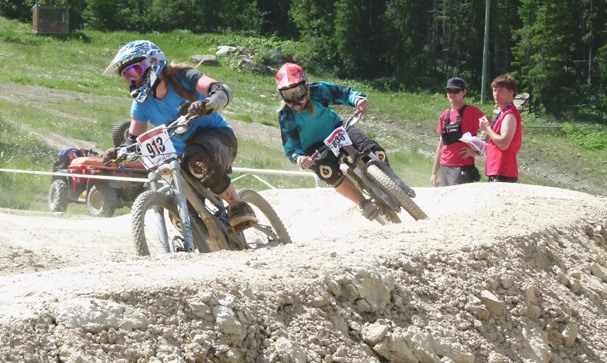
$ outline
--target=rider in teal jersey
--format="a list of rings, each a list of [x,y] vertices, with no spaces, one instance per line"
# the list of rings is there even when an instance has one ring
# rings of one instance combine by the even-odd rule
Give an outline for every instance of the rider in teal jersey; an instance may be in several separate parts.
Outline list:
[[[313,170],[323,181],[335,188],[338,193],[355,203],[365,218],[372,220],[379,214],[377,208],[370,199],[365,199],[363,195],[341,171],[335,154],[329,153],[322,159],[313,160],[310,156],[319,148],[324,145],[323,141],[334,129],[343,123],[340,117],[329,105],[343,105],[356,107],[363,112],[367,111],[370,105],[365,95],[350,88],[327,82],[315,82],[309,83],[306,73],[299,65],[292,63],[286,63],[278,71],[276,77],[276,87],[283,101],[278,115],[280,126],[284,152],[291,162],[298,164],[301,168]],[[373,140],[367,137],[359,128],[353,126],[348,129],[348,134],[354,145],[359,151],[368,148],[374,151],[378,157],[387,161],[384,149]]]

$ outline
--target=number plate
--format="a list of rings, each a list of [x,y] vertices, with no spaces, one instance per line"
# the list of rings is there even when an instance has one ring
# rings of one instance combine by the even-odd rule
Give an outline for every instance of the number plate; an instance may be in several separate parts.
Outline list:
[[[142,162],[148,170],[154,169],[158,166],[166,162],[171,159],[175,158],[176,154],[173,144],[169,136],[165,125],[161,125],[141,135],[136,139],[141,152],[141,160]]]
[[[333,153],[337,156],[339,155],[339,150],[344,146],[352,145],[352,142],[347,133],[344,127],[339,127],[334,130],[323,142],[330,148]]]

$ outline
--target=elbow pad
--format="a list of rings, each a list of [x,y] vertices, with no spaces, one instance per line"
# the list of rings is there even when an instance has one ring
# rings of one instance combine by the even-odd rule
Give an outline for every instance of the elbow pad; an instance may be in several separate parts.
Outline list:
[[[233,98],[233,93],[228,86],[222,83],[216,82],[210,85],[209,89],[208,102],[212,108],[212,112],[218,111],[224,108],[229,105]]]

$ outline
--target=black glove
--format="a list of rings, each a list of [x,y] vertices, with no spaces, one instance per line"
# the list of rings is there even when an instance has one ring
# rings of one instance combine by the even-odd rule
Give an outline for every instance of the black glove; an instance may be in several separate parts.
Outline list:
[[[188,110],[188,114],[191,115],[196,115],[194,116],[200,117],[208,114],[213,112],[213,109],[209,103],[210,98],[208,98],[204,100],[199,100],[194,102],[189,106]]]
[[[118,147],[126,147],[137,143],[137,136],[129,135],[129,137],[125,139],[125,141]]]

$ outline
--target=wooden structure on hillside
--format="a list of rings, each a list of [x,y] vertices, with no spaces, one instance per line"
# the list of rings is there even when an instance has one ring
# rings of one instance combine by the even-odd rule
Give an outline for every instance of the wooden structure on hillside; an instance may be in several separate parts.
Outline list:
[[[41,34],[69,34],[69,9],[68,7],[53,5],[41,5],[37,4],[33,6],[33,21],[34,33]]]

